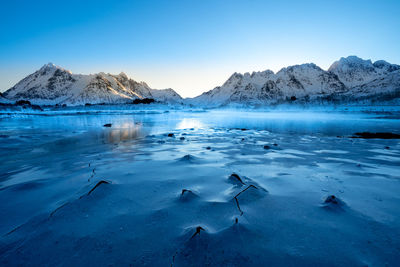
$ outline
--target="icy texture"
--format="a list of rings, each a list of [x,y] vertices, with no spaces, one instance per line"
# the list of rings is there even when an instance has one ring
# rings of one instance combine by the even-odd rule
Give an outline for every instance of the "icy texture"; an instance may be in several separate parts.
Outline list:
[[[7,266],[233,266],[398,266],[400,243],[399,182],[400,140],[364,139],[351,138],[352,133],[366,131],[400,133],[398,113],[379,119],[379,114],[276,112],[237,112],[233,111],[149,113],[145,110],[128,113],[72,114],[39,116],[18,114],[4,115],[0,121],[0,266]],[[108,123],[113,124],[109,129],[102,126]],[[241,182],[231,175],[236,173]]]

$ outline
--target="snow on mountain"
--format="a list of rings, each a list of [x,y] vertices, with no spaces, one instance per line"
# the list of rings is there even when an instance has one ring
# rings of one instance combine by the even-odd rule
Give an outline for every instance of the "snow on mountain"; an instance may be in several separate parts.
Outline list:
[[[45,65],[40,69],[22,80],[3,94],[5,98],[15,101],[25,99],[30,101],[35,104],[60,104],[81,105],[87,103],[95,104],[98,103],[128,103],[135,99],[142,98],[153,98],[157,101],[164,102],[179,102],[183,99],[172,89],[160,90],[151,89],[145,82],[137,82],[128,78],[124,72],[117,75],[102,73],[86,75],[78,74],[73,74],[69,71],[50,63]]]
[[[173,89],[169,88],[165,89],[150,89],[150,91],[152,98],[156,99],[161,102],[164,102],[173,104],[182,103],[182,99],[180,95],[176,93]]]
[[[327,71],[312,63],[290,66],[282,69],[276,73],[269,70],[243,74],[235,73],[221,86],[217,87],[194,98],[184,100],[172,89],[159,90],[150,88],[146,83],[133,81],[124,72],[117,75],[102,73],[86,75],[76,74],[50,63],[25,78],[3,94],[2,102],[22,100],[28,100],[35,104],[64,104],[75,105],[103,103],[129,103],[138,98],[152,98],[157,101],[171,104],[184,103],[200,106],[213,107],[228,105],[270,105],[296,101],[300,103],[317,103],[333,101],[337,103],[345,101],[391,101],[391,99],[400,97],[400,66],[381,60],[374,62],[353,56],[349,56],[333,63]]]
[[[346,58],[341,58],[340,60],[333,63],[328,70],[329,71],[335,73],[344,84],[349,88],[359,86],[363,84],[367,83],[391,72],[400,69],[400,66],[398,65],[391,64],[383,60],[377,61],[373,63],[371,60],[364,60],[355,56],[350,56]]]
[[[4,97],[3,94],[0,93],[0,104],[9,104],[13,102],[9,100]]]
[[[191,104],[202,104],[208,106],[226,105],[232,103],[261,104],[272,104],[289,99],[306,98],[312,98],[321,95],[325,95],[345,91],[345,85],[339,80],[335,74],[323,70],[314,64],[303,64],[284,68],[275,74],[269,70],[261,72],[246,73],[244,74],[234,73],[223,85],[190,100]]]
[[[389,101],[396,98],[400,98],[400,68],[389,73],[362,85],[352,88],[346,95],[350,97],[355,97],[359,100],[378,101]]]
[[[368,98],[368,96],[377,95],[395,96],[399,86],[399,74],[400,66],[382,60],[372,63],[371,60],[366,60],[353,56],[349,56],[333,63],[327,72],[324,70],[312,63],[292,66],[279,70],[276,74],[269,70],[261,72],[245,73],[246,74],[235,73],[221,86],[215,88],[197,97],[187,100],[191,104],[211,107],[218,106],[239,104],[254,105],[259,105],[278,104],[283,102],[299,100],[304,102],[321,101],[326,101],[344,99],[355,101],[359,98]]]

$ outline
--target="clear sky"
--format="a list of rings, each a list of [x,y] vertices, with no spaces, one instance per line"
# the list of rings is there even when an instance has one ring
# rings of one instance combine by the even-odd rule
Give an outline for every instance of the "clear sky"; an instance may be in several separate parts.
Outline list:
[[[46,63],[51,62],[77,73],[93,73],[102,71],[119,74],[122,70],[133,79],[146,82],[153,88],[173,88],[184,97],[194,96],[220,85],[234,72],[249,72],[270,69],[274,71],[289,65],[313,62],[325,69],[334,61],[343,56],[354,55],[373,60],[383,59],[393,63],[400,64],[400,0],[376,0],[372,1],[330,0],[309,1],[207,0],[158,1],[152,0],[132,1],[80,1],[72,0],[66,1],[15,0],[2,2],[0,9],[0,91],[4,91]]]

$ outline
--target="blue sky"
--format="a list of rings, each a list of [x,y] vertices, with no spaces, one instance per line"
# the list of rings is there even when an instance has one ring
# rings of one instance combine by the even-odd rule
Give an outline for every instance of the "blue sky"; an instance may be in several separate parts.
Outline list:
[[[343,56],[354,55],[373,60],[383,59],[400,65],[400,1],[341,1],[265,1],[223,1],[215,0],[157,1],[153,0],[133,1],[22,1],[3,1],[0,11],[0,91],[4,91],[46,63],[51,62],[77,73],[93,73],[101,71],[115,73],[123,71],[133,79],[146,82],[153,88],[173,88],[183,96],[194,96],[221,84],[234,72],[248,72],[269,69],[276,71],[289,65],[312,62],[326,69],[334,61]]]

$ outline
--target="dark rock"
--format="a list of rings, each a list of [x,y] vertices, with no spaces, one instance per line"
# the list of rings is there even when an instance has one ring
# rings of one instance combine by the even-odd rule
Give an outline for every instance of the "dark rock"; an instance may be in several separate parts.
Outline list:
[[[108,124],[104,124],[103,127],[112,127],[112,124],[110,123],[106,123]]]
[[[169,133],[168,136],[169,137],[174,137],[174,134],[173,133]]]
[[[209,150],[212,148],[209,146],[207,146],[206,149]]]
[[[145,98],[141,99],[136,99],[131,103],[134,104],[150,104],[155,102],[155,100],[150,98]]]
[[[32,105],[30,106],[33,110],[37,110],[42,111],[44,110],[38,105]]]
[[[185,137],[180,137],[180,140],[185,140]]]
[[[89,103],[86,103],[85,106],[91,106],[93,104]]]
[[[265,146],[262,148],[266,149],[270,149],[271,147],[267,145],[263,145]]]
[[[385,146],[385,150],[386,148],[387,150],[391,148],[389,146]]]
[[[358,132],[360,133],[355,133],[353,137],[351,138],[355,138],[374,139],[400,139],[400,134],[398,134],[387,132],[379,132],[375,133],[369,132]]]
[[[18,100],[20,101],[16,101],[15,105],[31,105],[31,102],[27,100]]]
[[[296,96],[291,96],[290,100],[293,101],[295,101],[297,99]]]

